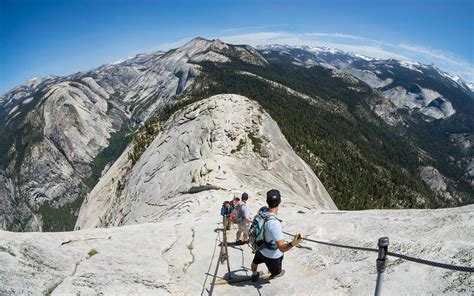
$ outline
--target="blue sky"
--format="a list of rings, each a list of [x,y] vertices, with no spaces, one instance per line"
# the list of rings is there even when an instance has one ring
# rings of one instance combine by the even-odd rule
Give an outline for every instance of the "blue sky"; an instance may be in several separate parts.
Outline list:
[[[131,1],[91,0],[71,1],[49,0],[34,1],[18,0],[0,0],[0,94],[36,76],[65,75],[88,69],[142,52],[175,47],[195,36],[219,38],[232,43],[245,43],[253,45],[271,43],[325,45],[381,58],[392,57],[437,64],[441,69],[460,75],[467,81],[474,81],[474,1],[453,0],[369,1],[330,0],[324,1],[224,1],[163,1],[139,0]]]

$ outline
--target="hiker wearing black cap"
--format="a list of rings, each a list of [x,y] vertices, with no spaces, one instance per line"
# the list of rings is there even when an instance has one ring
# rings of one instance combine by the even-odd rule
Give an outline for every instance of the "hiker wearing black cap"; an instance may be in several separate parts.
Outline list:
[[[281,220],[276,216],[281,199],[280,193],[277,189],[273,189],[267,192],[267,200],[268,207],[262,207],[259,211],[258,215],[263,219],[263,238],[264,242],[261,247],[257,247],[256,250],[255,256],[251,265],[251,269],[253,273],[252,278],[253,281],[257,281],[260,275],[257,271],[258,264],[265,263],[273,278],[284,275],[284,270],[282,270],[283,253],[288,251],[301,243],[301,235],[297,233],[291,242],[285,242],[281,225]]]
[[[248,243],[249,233],[248,234],[249,226],[250,222],[252,222],[252,217],[250,216],[250,212],[249,208],[247,204],[248,199],[248,195],[245,191],[242,195],[241,200],[239,204],[236,209],[237,209],[237,213],[235,219],[238,224],[238,230],[236,234],[236,244],[243,244]],[[241,240],[240,239],[241,233],[243,237],[243,241]]]

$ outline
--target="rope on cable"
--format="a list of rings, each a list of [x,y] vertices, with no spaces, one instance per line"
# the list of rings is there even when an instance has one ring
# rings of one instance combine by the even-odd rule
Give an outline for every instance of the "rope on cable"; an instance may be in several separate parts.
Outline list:
[[[423,259],[409,256],[392,252],[386,252],[386,256],[391,256],[421,264],[429,265],[430,266],[452,270],[464,272],[474,272],[474,267],[459,266],[455,265],[442,263]],[[325,245],[357,250],[364,251],[374,252],[378,252],[380,250],[373,248],[359,247],[355,246],[345,245],[338,244],[315,240],[307,238],[302,238],[302,240]],[[293,234],[286,232],[282,233],[292,236],[294,236]]]

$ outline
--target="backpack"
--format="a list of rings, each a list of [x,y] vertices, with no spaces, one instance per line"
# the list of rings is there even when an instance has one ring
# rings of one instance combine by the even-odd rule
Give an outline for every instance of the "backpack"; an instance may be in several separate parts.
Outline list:
[[[279,220],[272,214],[265,216],[262,215],[263,207],[254,218],[250,227],[249,232],[249,243],[254,252],[255,251],[267,248],[271,250],[275,250],[278,248],[275,244],[269,243],[265,241],[265,230],[264,226],[267,221],[274,219]]]
[[[240,204],[235,208],[236,212],[234,219],[234,223],[242,223],[245,219],[245,217],[243,213],[243,207],[248,205],[244,204]]]
[[[236,220],[237,210],[234,208],[232,212],[229,217],[230,221],[233,221],[231,222],[236,223]]]

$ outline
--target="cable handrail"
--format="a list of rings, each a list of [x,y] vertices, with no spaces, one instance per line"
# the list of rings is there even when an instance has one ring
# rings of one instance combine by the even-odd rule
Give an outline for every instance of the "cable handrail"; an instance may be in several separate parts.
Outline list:
[[[420,258],[418,258],[406,255],[393,252],[386,252],[386,255],[421,264],[423,264],[435,267],[452,270],[464,272],[474,272],[474,267],[462,266],[432,261]],[[379,250],[374,248],[370,248],[339,244],[322,241],[306,238],[302,238],[302,240],[325,245],[357,250],[361,251],[378,252]],[[292,236],[294,236],[293,234],[286,232],[282,233]]]
[[[383,277],[386,265],[386,256],[390,256],[409,261],[434,267],[463,272],[474,272],[474,267],[466,266],[462,266],[444,263],[423,259],[393,252],[388,252],[389,241],[388,237],[383,237],[378,239],[378,249],[365,247],[341,244],[307,238],[302,238],[302,240],[324,245],[367,252],[374,252],[379,253],[376,262],[377,274],[377,278],[375,290],[375,295],[379,296],[381,293]],[[218,261],[209,292],[212,296],[219,267],[219,259]],[[220,257],[222,256],[226,243],[222,243],[221,248]],[[222,232],[226,232],[226,224],[224,220]],[[293,234],[283,231],[283,233],[290,236],[295,236]],[[226,260],[229,260],[227,253]]]

